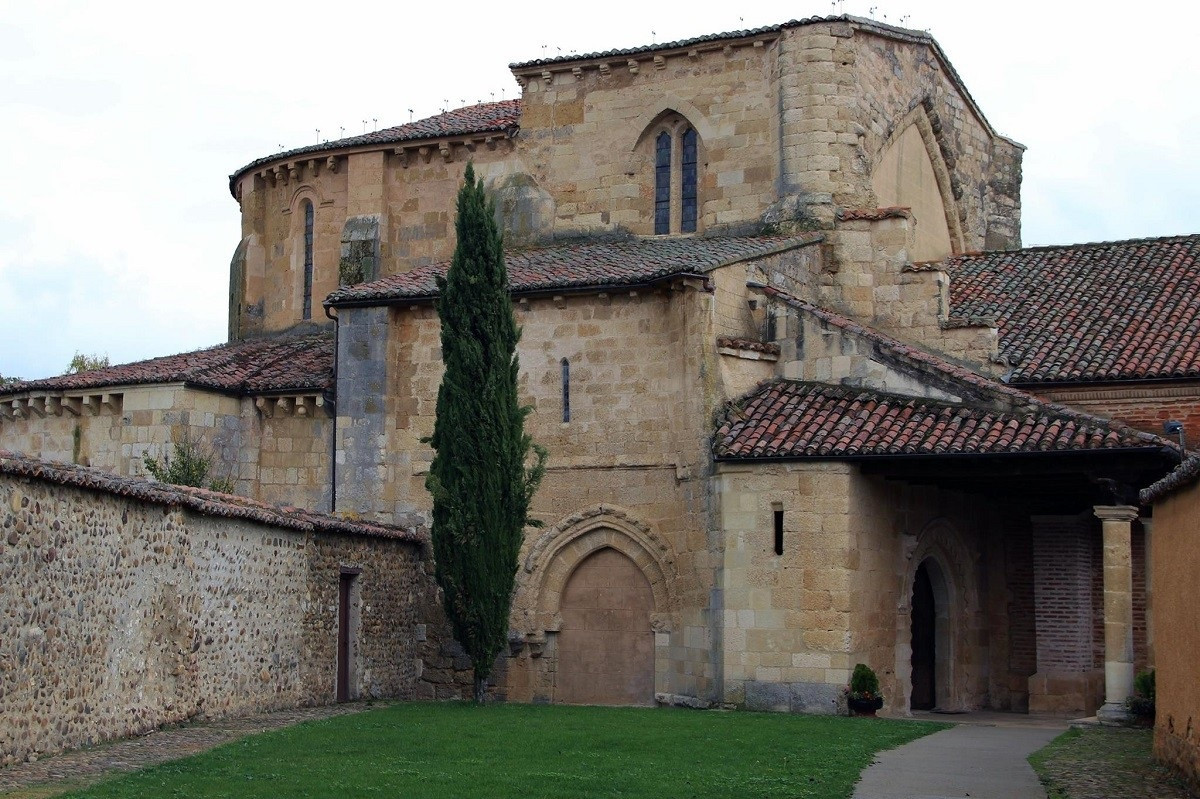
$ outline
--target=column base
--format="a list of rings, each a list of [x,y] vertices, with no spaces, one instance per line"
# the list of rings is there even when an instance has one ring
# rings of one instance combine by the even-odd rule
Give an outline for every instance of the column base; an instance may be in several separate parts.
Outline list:
[[[1097,710],[1096,717],[1099,722],[1103,724],[1114,725],[1127,725],[1131,724],[1133,720],[1133,716],[1123,703],[1106,703]]]

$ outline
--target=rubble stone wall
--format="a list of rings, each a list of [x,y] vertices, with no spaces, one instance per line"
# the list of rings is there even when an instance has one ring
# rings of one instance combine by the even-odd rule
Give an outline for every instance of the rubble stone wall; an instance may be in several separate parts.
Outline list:
[[[143,732],[165,723],[335,701],[338,585],[343,568],[362,569],[354,578],[352,696],[403,697],[446,695],[457,688],[422,686],[425,654],[442,646],[436,639],[445,629],[419,543],[388,538],[298,531],[250,521],[223,518],[45,481],[0,475],[0,764]],[[453,684],[459,674],[440,675]]]

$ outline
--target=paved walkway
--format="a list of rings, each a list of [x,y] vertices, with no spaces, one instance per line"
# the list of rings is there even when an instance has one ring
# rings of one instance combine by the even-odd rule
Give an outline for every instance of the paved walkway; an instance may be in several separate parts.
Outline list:
[[[1067,720],[1004,714],[972,714],[968,716],[926,716],[931,719],[958,722],[955,727],[922,738],[892,750],[879,753],[874,764],[865,769],[853,797],[859,799],[1045,799],[1046,793],[1026,759],[1032,753],[1043,747],[1069,726]]]
[[[307,721],[363,711],[380,705],[376,703],[350,703],[337,705],[287,710],[249,717],[196,723],[156,731],[136,738],[117,741],[0,769],[0,797],[27,799],[50,797],[94,783],[102,778],[198,753],[243,737]]]

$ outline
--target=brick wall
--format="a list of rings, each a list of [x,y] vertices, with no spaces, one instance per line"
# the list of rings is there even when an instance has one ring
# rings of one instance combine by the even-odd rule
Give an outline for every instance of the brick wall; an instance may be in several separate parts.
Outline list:
[[[1033,537],[1034,578],[1037,636],[1037,665],[1039,671],[1083,672],[1093,668],[1093,637],[1092,578],[1094,574],[1092,548],[1094,539],[1098,535],[1077,519],[1062,517],[1040,517],[1035,521]]]

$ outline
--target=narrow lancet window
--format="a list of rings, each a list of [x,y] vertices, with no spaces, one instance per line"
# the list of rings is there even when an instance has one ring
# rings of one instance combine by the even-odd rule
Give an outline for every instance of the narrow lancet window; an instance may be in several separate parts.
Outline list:
[[[570,421],[570,367],[568,358],[562,358],[561,363],[562,387],[562,420],[565,424]]]
[[[681,231],[685,233],[692,233],[696,231],[697,213],[697,134],[694,129],[688,128],[682,138],[682,186]]]
[[[672,145],[671,136],[665,131],[658,135],[656,141],[655,164],[655,209],[654,230],[657,235],[670,233],[671,189],[671,155]]]
[[[776,504],[773,507],[774,539],[774,551],[776,555],[782,555],[784,550],[784,511],[780,505]]]
[[[313,266],[314,216],[313,204],[309,201],[304,201],[305,222],[304,233],[304,266],[303,301],[303,309],[302,318],[306,320],[311,319],[312,307]]]

